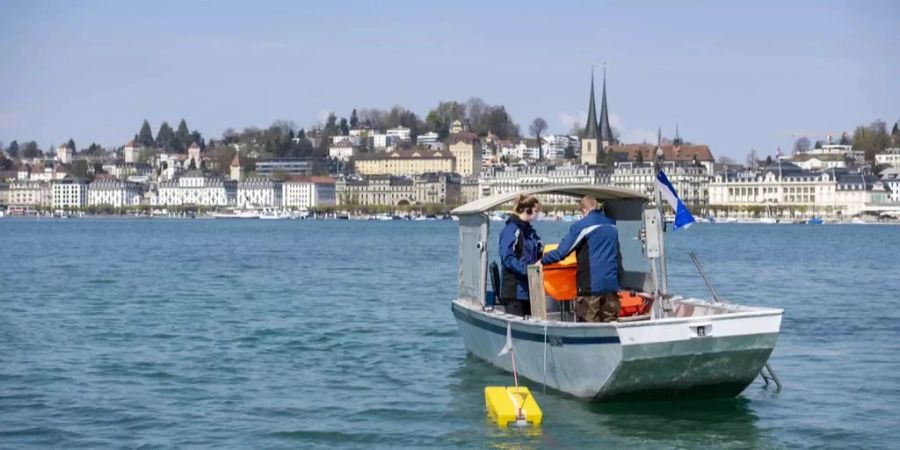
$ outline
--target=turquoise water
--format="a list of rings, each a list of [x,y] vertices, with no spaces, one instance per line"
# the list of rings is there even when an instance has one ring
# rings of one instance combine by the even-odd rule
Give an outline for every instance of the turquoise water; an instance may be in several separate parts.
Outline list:
[[[704,402],[594,405],[535,388],[546,419],[541,431],[498,430],[484,419],[483,386],[509,384],[511,377],[466,355],[449,307],[456,283],[456,226],[454,222],[130,220],[79,219],[48,221],[1,219],[0,230],[0,448],[59,447],[126,448],[370,448],[374,447],[557,448],[803,448],[894,448],[900,437],[900,311],[899,226],[702,225],[670,234],[670,283],[674,292],[706,296],[705,288],[686,255],[695,249],[723,297],[743,303],[784,307],[786,314],[772,364],[786,387],[778,394],[755,382],[737,399]],[[566,224],[540,223],[538,229],[545,242],[557,241]]]

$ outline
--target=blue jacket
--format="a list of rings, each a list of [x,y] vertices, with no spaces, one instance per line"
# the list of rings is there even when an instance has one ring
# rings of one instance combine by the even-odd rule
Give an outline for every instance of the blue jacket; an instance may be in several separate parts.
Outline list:
[[[529,300],[529,292],[527,276],[527,266],[535,263],[541,258],[543,247],[539,237],[531,224],[520,219],[515,215],[511,215],[500,234],[499,243],[499,252],[501,260],[502,270],[500,299],[510,299]]]
[[[618,278],[620,261],[617,229],[614,221],[598,210],[590,212],[583,218],[571,226],[568,233],[562,239],[557,249],[547,252],[542,259],[542,264],[551,264],[562,260],[572,252],[576,251],[578,266],[576,276],[578,295],[595,295],[619,291],[619,285]]]

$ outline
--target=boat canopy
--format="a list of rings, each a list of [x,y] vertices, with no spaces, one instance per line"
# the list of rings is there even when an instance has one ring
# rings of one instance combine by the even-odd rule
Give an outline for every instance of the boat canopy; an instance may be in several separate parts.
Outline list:
[[[544,194],[568,196],[578,198],[588,195],[594,196],[598,201],[613,200],[626,200],[630,199],[647,201],[651,199],[647,196],[635,191],[600,185],[573,184],[565,185],[548,186],[502,194],[498,194],[476,200],[456,208],[450,213],[457,216],[485,212],[511,201],[519,195],[535,195]]]
[[[648,196],[634,191],[600,185],[572,184],[537,188],[490,196],[471,202],[452,210],[451,214],[459,217],[459,273],[458,298],[484,306],[488,265],[489,246],[488,241],[490,221],[486,212],[513,200],[519,195],[561,195],[577,199],[589,194],[604,203],[604,212],[616,222],[622,266],[619,276],[620,285],[627,289],[651,292],[655,291],[655,282],[648,271],[649,267],[642,248],[641,230],[644,226],[645,205],[651,200]]]

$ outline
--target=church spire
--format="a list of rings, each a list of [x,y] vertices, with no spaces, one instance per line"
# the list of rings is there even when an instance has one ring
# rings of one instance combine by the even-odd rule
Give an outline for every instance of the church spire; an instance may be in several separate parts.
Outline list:
[[[608,144],[613,144],[614,140],[609,122],[606,91],[606,69],[604,63],[604,75],[602,91],[601,108],[600,116],[598,125],[599,129],[599,140]]]
[[[584,137],[586,139],[598,139],[597,120],[595,102],[593,70],[593,66],[592,65],[591,76],[591,83],[589,103],[589,108],[587,122],[585,126]]]

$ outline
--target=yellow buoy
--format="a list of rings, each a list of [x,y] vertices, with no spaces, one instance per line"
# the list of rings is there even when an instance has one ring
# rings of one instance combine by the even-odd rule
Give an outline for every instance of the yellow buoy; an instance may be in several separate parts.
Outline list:
[[[494,387],[485,387],[485,401],[488,412],[494,421],[501,427],[506,427],[510,425],[519,426],[531,425],[540,426],[542,419],[542,413],[533,396],[527,387]]]

